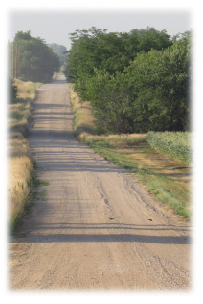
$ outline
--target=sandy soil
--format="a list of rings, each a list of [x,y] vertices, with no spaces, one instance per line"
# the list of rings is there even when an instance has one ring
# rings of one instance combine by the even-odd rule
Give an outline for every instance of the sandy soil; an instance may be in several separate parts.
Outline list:
[[[37,164],[37,176],[42,181],[49,182],[49,186],[40,187],[41,191],[46,190],[46,199],[34,199],[31,211],[25,218],[22,226],[16,235],[10,238],[9,251],[9,289],[32,290],[129,290],[190,290],[192,277],[191,232],[191,224],[186,220],[174,214],[150,195],[142,185],[134,178],[128,175],[126,171],[111,164],[85,145],[78,142],[75,137],[72,126],[73,122],[73,116],[70,101],[70,92],[66,85],[64,76],[59,75],[53,84],[47,84],[40,87],[34,107],[33,118],[33,126],[30,136],[31,149]]]

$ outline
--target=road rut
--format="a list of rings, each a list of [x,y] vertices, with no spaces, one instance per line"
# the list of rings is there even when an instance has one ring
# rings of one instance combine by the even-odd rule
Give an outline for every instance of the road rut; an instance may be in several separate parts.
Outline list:
[[[17,234],[10,238],[9,251],[9,288],[13,290],[109,290],[187,290],[191,288],[191,226],[189,222],[181,217],[174,214],[151,196],[135,177],[130,176],[126,171],[110,163],[87,146],[77,141],[73,131],[73,117],[69,89],[65,83],[65,76],[59,75],[53,84],[44,84],[37,91],[37,97],[34,104],[33,123],[29,139],[32,152],[37,165],[37,178],[44,182],[48,182],[49,186],[41,186],[39,191],[46,191],[44,198],[34,198],[31,212],[27,214],[20,229]]]

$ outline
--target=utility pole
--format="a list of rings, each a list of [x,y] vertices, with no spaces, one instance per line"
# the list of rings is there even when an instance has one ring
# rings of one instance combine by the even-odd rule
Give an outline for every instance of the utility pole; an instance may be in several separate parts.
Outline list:
[[[21,47],[19,47],[19,78],[21,75]]]
[[[7,56],[8,60],[7,58],[7,67],[8,75],[11,79],[12,77],[11,62],[11,55],[12,49],[11,49],[12,47],[9,39],[8,41]]]
[[[18,50],[18,46],[16,43],[16,48],[15,61],[15,80],[17,77],[17,60]]]
[[[12,79],[14,79],[14,42],[12,42]]]

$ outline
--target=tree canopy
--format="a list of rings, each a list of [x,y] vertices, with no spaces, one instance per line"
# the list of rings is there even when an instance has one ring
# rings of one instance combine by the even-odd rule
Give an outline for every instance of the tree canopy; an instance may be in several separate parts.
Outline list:
[[[68,55],[68,65],[67,74],[74,79],[80,78],[82,73],[87,73],[90,75],[94,75],[94,68],[103,69],[112,74],[118,71],[123,71],[124,67],[128,66],[130,61],[133,61],[138,52],[143,51],[148,51],[152,48],[156,50],[160,50],[168,47],[172,45],[170,37],[165,30],[159,31],[152,28],[148,28],[145,30],[133,30],[129,33],[121,32],[114,32],[106,33],[106,29],[103,30],[93,27],[88,30],[77,30],[73,33],[71,33],[72,47]]]
[[[189,31],[175,36],[171,38],[165,30],[159,31],[153,28],[146,27],[148,29],[134,29],[127,33],[112,32],[108,33],[104,30],[93,28],[86,30],[77,30],[71,34],[72,46],[70,51],[67,56],[67,67],[65,73],[67,77],[68,81],[74,82],[74,87],[82,102],[88,100],[91,102],[99,133],[142,133],[150,131],[183,131],[189,129],[189,118],[191,110],[190,100],[191,82],[191,32]]]

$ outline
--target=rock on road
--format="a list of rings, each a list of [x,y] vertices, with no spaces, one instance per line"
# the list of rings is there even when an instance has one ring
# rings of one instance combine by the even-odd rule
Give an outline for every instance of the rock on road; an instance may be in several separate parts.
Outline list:
[[[38,179],[45,182],[49,182],[49,186],[40,186],[40,192],[46,191],[46,199],[33,198],[33,205],[29,214],[27,214],[20,229],[17,234],[10,238],[9,251],[9,289],[16,290],[126,290],[189,290],[191,286],[191,227],[189,222],[174,214],[151,196],[135,177],[130,176],[126,171],[111,164],[88,147],[76,140],[73,130],[73,115],[70,100],[70,93],[63,76],[59,74],[53,84],[43,84],[37,91],[37,97],[34,104],[33,123],[29,139],[32,152],[36,161]]]

